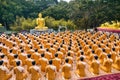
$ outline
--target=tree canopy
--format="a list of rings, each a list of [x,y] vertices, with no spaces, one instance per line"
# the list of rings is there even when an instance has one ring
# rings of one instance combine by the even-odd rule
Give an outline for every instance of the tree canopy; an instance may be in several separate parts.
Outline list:
[[[49,18],[53,18],[56,20],[62,20],[68,22],[66,21],[71,21],[72,23],[73,24],[77,26],[76,28],[79,29],[84,29],[96,27],[100,26],[100,24],[111,21],[116,21],[116,20],[120,21],[120,1],[118,0],[73,0],[68,3],[62,0],[59,2],[56,0],[0,0],[0,23],[2,23],[7,29],[11,29],[10,26],[15,27],[18,25],[16,24],[18,19],[19,18],[25,18],[25,20],[30,20],[24,22],[28,22],[29,25],[29,21],[33,21],[37,16],[40,11],[43,15],[43,17],[49,16]],[[14,26],[12,25],[16,25],[16,26]]]

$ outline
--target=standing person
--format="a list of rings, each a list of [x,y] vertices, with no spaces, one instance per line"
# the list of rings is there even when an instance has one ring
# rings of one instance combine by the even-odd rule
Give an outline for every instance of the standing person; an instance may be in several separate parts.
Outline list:
[[[0,80],[9,80],[12,76],[9,72],[9,71],[7,67],[3,65],[4,61],[2,60],[0,60]]]
[[[27,75],[24,68],[20,65],[20,61],[17,61],[16,64],[18,66],[14,67],[14,74],[16,74],[16,80],[23,80],[27,78]]]
[[[70,63],[69,65],[69,59],[67,59],[69,58],[65,59],[65,63],[66,62],[63,66],[62,70],[64,78],[67,79],[71,79],[72,75],[71,76],[71,71],[72,67]]]
[[[29,73],[31,74],[31,80],[39,80],[41,78],[40,69],[36,64],[36,62],[34,61],[32,61],[32,65],[29,69]]]
[[[55,80],[56,76],[56,66],[53,65],[53,61],[51,60],[50,59],[49,64],[50,65],[46,66],[46,71],[48,80]]]

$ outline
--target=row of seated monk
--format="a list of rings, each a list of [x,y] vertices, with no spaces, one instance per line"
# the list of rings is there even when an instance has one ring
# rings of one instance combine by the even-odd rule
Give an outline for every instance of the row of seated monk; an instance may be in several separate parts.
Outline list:
[[[90,66],[89,71],[95,74],[99,74],[99,68],[98,66],[100,66],[100,70],[101,69],[106,72],[111,72],[111,68],[112,67],[118,70],[119,70],[119,54],[120,50],[119,45],[120,45],[120,41],[117,37],[113,35],[107,36],[107,34],[105,33],[99,33],[99,32],[92,34],[90,32],[86,32],[82,31],[83,32],[77,32],[71,33],[67,32],[63,33],[59,33],[56,35],[52,33],[50,34],[41,35],[39,36],[28,34],[22,35],[24,34],[18,34],[17,36],[13,35],[9,37],[10,36],[2,35],[0,38],[0,42],[1,54],[3,54],[7,57],[9,64],[7,67],[10,66],[15,67],[16,65],[16,60],[14,63],[13,60],[16,59],[14,56],[16,53],[18,55],[17,59],[20,59],[22,64],[23,65],[21,66],[26,65],[25,57],[24,59],[21,58],[21,54],[22,56],[30,54],[31,55],[30,62],[31,61],[34,61],[32,59],[34,59],[36,63],[36,65],[41,65],[41,61],[40,63],[39,58],[40,60],[43,52],[46,59],[44,60],[50,60],[55,58],[55,53],[59,54],[58,55],[58,59],[60,59],[62,63],[61,64],[63,67],[64,62],[66,59],[64,61],[64,58],[68,58],[69,62],[69,65],[70,63],[72,67],[74,66],[73,63],[76,62],[75,64],[77,67],[77,62],[78,62],[80,57],[83,56],[84,58],[84,63],[82,62],[83,64],[86,63]],[[76,71],[79,75],[80,76],[85,76],[84,71],[86,68],[83,69],[81,66],[79,66],[81,70]],[[99,58],[95,58],[96,55]],[[10,60],[12,55],[12,60]],[[111,56],[111,58],[109,57],[107,56]],[[31,62],[30,63],[30,65],[32,65]],[[44,69],[43,71],[45,71],[45,67]],[[59,71],[58,67],[57,70],[58,71]],[[97,68],[95,67],[96,65],[97,67]],[[68,74],[68,72],[65,73]],[[3,61],[5,62],[4,59]],[[99,65],[97,64],[98,63],[99,63]],[[106,67],[109,66],[110,66],[110,67]],[[28,67],[27,69],[29,69]],[[41,70],[42,71],[42,67]],[[54,61],[53,62],[54,64]],[[11,67],[10,68],[11,70]],[[66,72],[66,69],[65,70]],[[97,61],[97,63],[96,62]]]
[[[102,63],[104,58],[108,57],[107,56],[106,57],[107,53],[105,53],[105,49],[102,49],[102,52],[101,49],[98,49],[100,53],[97,52],[97,54],[95,54],[95,51],[93,50],[88,50],[85,54],[85,55],[87,58],[88,59],[91,61],[92,61],[94,55],[96,55],[101,59],[99,59],[100,61],[100,63]],[[32,54],[32,58],[34,59],[38,62],[37,60],[41,57],[39,55],[41,54],[38,54],[38,49],[35,49],[35,52],[32,52],[35,54]],[[120,55],[115,52],[115,48],[112,48],[112,50],[110,54],[112,55],[112,59],[114,63],[116,58],[116,57]],[[55,55],[53,55],[49,53],[48,54],[49,49],[46,49],[47,52],[45,52],[45,56],[48,60],[55,57],[53,56]],[[69,55],[70,53],[72,58],[74,55],[78,57],[80,56],[80,52],[82,55],[83,53],[82,49],[81,51],[77,51],[79,52],[75,54],[71,51],[68,52]],[[58,48],[58,52],[57,53],[59,54],[59,58],[62,59],[65,55],[61,53],[63,52],[60,52],[60,48]],[[23,53],[18,55],[22,56],[20,55],[25,56],[24,51],[25,50],[21,50],[21,53]],[[8,54],[7,57],[10,58],[11,58],[11,56],[15,55],[13,54]],[[9,50],[10,53],[12,53],[12,50]],[[72,50],[70,48],[67,50]],[[2,48],[0,51],[1,53]],[[81,48],[81,47],[80,46],[80,48]],[[35,57],[36,58],[34,58],[34,57]]]
[[[85,71],[86,67],[86,63],[90,64],[89,71],[93,73],[94,74],[98,75],[99,74],[99,70],[100,68],[106,72],[111,72],[111,70],[112,66],[116,68],[117,70],[117,68],[120,69],[119,62],[120,62],[120,58],[118,57],[113,65],[112,64],[113,62],[111,58],[111,54],[109,54],[107,55],[107,59],[104,59],[103,64],[99,64],[98,56],[95,55],[93,60],[90,62],[87,61],[84,56],[83,52],[81,52],[81,56],[80,57],[77,61],[76,68],[77,66],[76,70],[76,74],[77,74],[81,77],[85,77],[86,73]],[[71,70],[73,66],[73,59],[70,59],[73,57],[69,57],[70,55],[70,53],[68,53],[68,57],[66,57],[65,62],[69,64],[63,64],[62,69],[63,74],[65,79],[69,79],[72,76],[71,73],[69,73]],[[39,73],[39,77],[36,77],[36,79],[34,77],[34,75],[37,75],[35,74],[33,74],[33,79],[31,78],[32,80],[39,80],[37,79],[40,78],[40,71],[47,72],[46,69],[46,68],[48,65],[48,60],[45,58],[43,57],[46,55],[42,54],[41,55],[41,59],[40,57],[39,62],[36,66],[38,67],[35,67],[35,71],[37,69],[41,70],[37,72],[38,75]],[[55,73],[60,70],[60,66],[62,65],[61,63],[61,59],[58,58],[58,54],[56,52],[55,57],[52,61],[51,59],[49,62],[50,65],[50,61],[54,62],[53,63],[52,67],[53,66],[56,68],[54,69],[51,67],[49,68],[53,69],[53,71],[48,73],[48,78],[49,80],[53,80],[53,78],[55,79],[55,77],[54,77],[50,78],[52,77],[49,77],[54,75],[50,73]],[[32,59],[30,57],[32,56],[29,54],[26,56],[29,58],[24,61],[26,63],[23,65],[27,65],[27,70],[29,73],[29,69],[31,68],[31,66],[35,65],[36,62]],[[22,61],[18,59],[15,59],[19,57],[18,56],[17,54],[14,54],[14,58],[16,58],[11,61],[13,62],[10,62],[11,66],[16,68],[16,67],[20,65],[17,64],[18,62],[21,63],[21,67],[23,66],[22,63]],[[3,58],[6,56],[2,55],[1,54],[1,58],[2,64],[4,67],[7,66]],[[23,80],[22,78],[23,78],[27,78],[25,77],[20,78],[20,79],[19,78],[19,75],[18,77],[17,75],[16,80],[19,80]],[[2,69],[2,67],[2,66],[0,68],[2,70],[1,75],[4,70],[4,72],[5,74],[5,72],[4,69]],[[1,79],[5,80],[4,79],[4,78],[5,77],[1,76]],[[3,65],[3,63],[4,61],[5,64]],[[19,73],[18,71],[16,74]],[[7,78],[10,78],[10,74],[9,77]],[[6,74],[5,75],[9,74],[8,73]],[[40,68],[41,65],[41,69]],[[68,68],[69,66],[69,70]],[[22,72],[21,74],[23,74]],[[19,67],[18,68],[19,70]]]

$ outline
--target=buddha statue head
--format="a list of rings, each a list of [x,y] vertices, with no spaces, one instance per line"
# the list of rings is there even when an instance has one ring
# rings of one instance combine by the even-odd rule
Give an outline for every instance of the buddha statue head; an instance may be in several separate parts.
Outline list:
[[[42,18],[42,14],[40,13],[38,14],[39,18]]]

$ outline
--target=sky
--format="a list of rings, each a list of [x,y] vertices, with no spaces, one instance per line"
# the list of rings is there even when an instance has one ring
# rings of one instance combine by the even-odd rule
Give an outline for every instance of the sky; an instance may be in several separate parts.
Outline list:
[[[71,0],[62,0],[68,2]],[[59,1],[61,0],[57,0]]]

